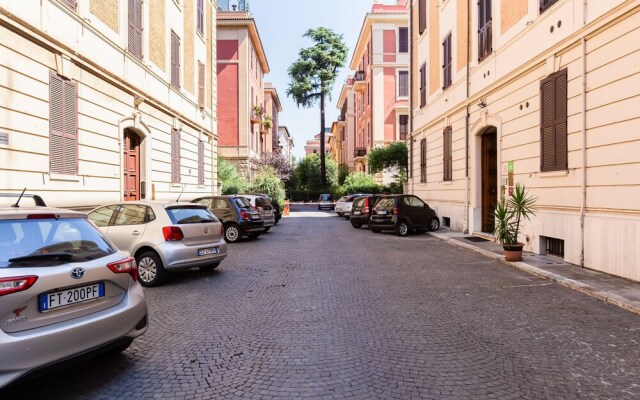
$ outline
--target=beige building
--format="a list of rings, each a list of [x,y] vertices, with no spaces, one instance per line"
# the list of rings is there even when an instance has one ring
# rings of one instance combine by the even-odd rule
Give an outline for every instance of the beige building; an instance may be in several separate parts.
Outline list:
[[[556,255],[569,262],[638,281],[640,277],[640,117],[640,0],[514,0],[469,2],[465,0],[413,0],[412,5],[412,133],[409,142],[411,155],[409,189],[437,209],[444,224],[455,230],[490,236],[494,223],[491,212],[496,202],[517,183],[524,184],[537,198],[537,215],[525,226],[520,238],[529,252]]]
[[[294,142],[292,137],[287,126],[279,125],[278,128],[278,142],[279,152],[292,164],[294,163],[294,159],[293,152]]]
[[[216,77],[214,73],[216,3],[209,0],[19,0],[0,0],[0,191],[16,191],[26,187],[29,192],[41,194],[48,204],[67,207],[89,207],[110,202],[138,198],[173,200],[183,191],[183,200],[215,191],[216,155]]]

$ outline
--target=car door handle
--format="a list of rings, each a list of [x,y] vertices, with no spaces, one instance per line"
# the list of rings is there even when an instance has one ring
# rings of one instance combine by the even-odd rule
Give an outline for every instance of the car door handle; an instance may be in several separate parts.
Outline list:
[[[136,230],[132,232],[132,235],[136,235],[134,236],[140,235],[140,232]]]

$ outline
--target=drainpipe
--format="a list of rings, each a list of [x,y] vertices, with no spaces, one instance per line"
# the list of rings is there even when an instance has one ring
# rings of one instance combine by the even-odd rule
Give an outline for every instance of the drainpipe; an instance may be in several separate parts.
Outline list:
[[[469,224],[469,206],[470,190],[469,167],[469,147],[470,113],[469,99],[470,95],[470,55],[471,51],[470,34],[471,11],[470,0],[467,0],[467,23],[466,58],[466,104],[465,127],[465,226],[463,231],[464,235],[470,233]]]
[[[581,40],[582,50],[582,202],[580,214],[581,242],[581,248],[580,263],[581,267],[585,267],[584,263],[585,253],[585,220],[587,201],[587,151],[587,139],[586,135],[587,131],[586,123],[587,123],[586,109],[587,105],[586,101],[587,87],[587,79],[586,75],[587,71],[586,54],[586,38],[584,35]],[[585,26],[587,21],[587,0],[583,0],[583,26]]]

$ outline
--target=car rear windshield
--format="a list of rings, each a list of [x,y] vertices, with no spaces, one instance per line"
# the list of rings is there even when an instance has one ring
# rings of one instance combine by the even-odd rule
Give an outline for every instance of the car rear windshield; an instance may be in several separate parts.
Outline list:
[[[62,262],[78,262],[89,261],[104,257],[117,251],[113,246],[109,244],[98,230],[84,218],[69,218],[55,219],[12,220],[0,220],[0,268],[31,266],[35,265],[45,267],[58,265]]]
[[[234,198],[234,201],[236,205],[240,208],[245,208],[249,209],[251,208],[251,204],[250,201],[244,198],[236,197],[238,198]]]
[[[375,208],[380,208],[378,209],[387,208],[391,208],[395,206],[395,198],[391,197],[387,198],[383,198],[381,199],[376,203]]]
[[[216,222],[218,221],[214,215],[206,208],[199,206],[181,206],[179,207],[171,207],[166,210],[173,224],[179,225],[180,224],[190,224],[205,223]]]
[[[264,207],[271,207],[271,205],[269,201],[266,198],[262,197],[257,197],[255,201],[257,206]]]
[[[332,201],[333,199],[334,198],[330,195],[328,194],[324,194],[320,196],[320,201]]]
[[[363,205],[366,198],[364,197],[360,197],[362,198],[358,198],[354,201],[353,202],[353,208],[360,207]]]

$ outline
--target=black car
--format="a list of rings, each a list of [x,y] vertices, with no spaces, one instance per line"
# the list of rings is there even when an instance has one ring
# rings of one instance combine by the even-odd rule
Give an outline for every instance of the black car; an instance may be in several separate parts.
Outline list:
[[[440,223],[437,213],[419,198],[412,195],[392,195],[381,197],[373,208],[369,223],[369,228],[374,232],[379,232],[383,230],[395,230],[396,234],[400,236],[406,236],[411,232],[415,230],[428,230],[435,231],[439,229]]]
[[[350,218],[351,223],[354,228],[361,228],[362,225],[369,224],[371,214],[374,207],[380,196],[376,195],[365,195],[355,199],[353,202]]]
[[[253,209],[249,201],[243,197],[235,196],[208,196],[193,200],[192,202],[204,205],[222,222],[224,229],[224,237],[227,242],[232,243],[239,241],[244,236],[251,238],[257,238],[264,230],[264,222],[257,210]]]

